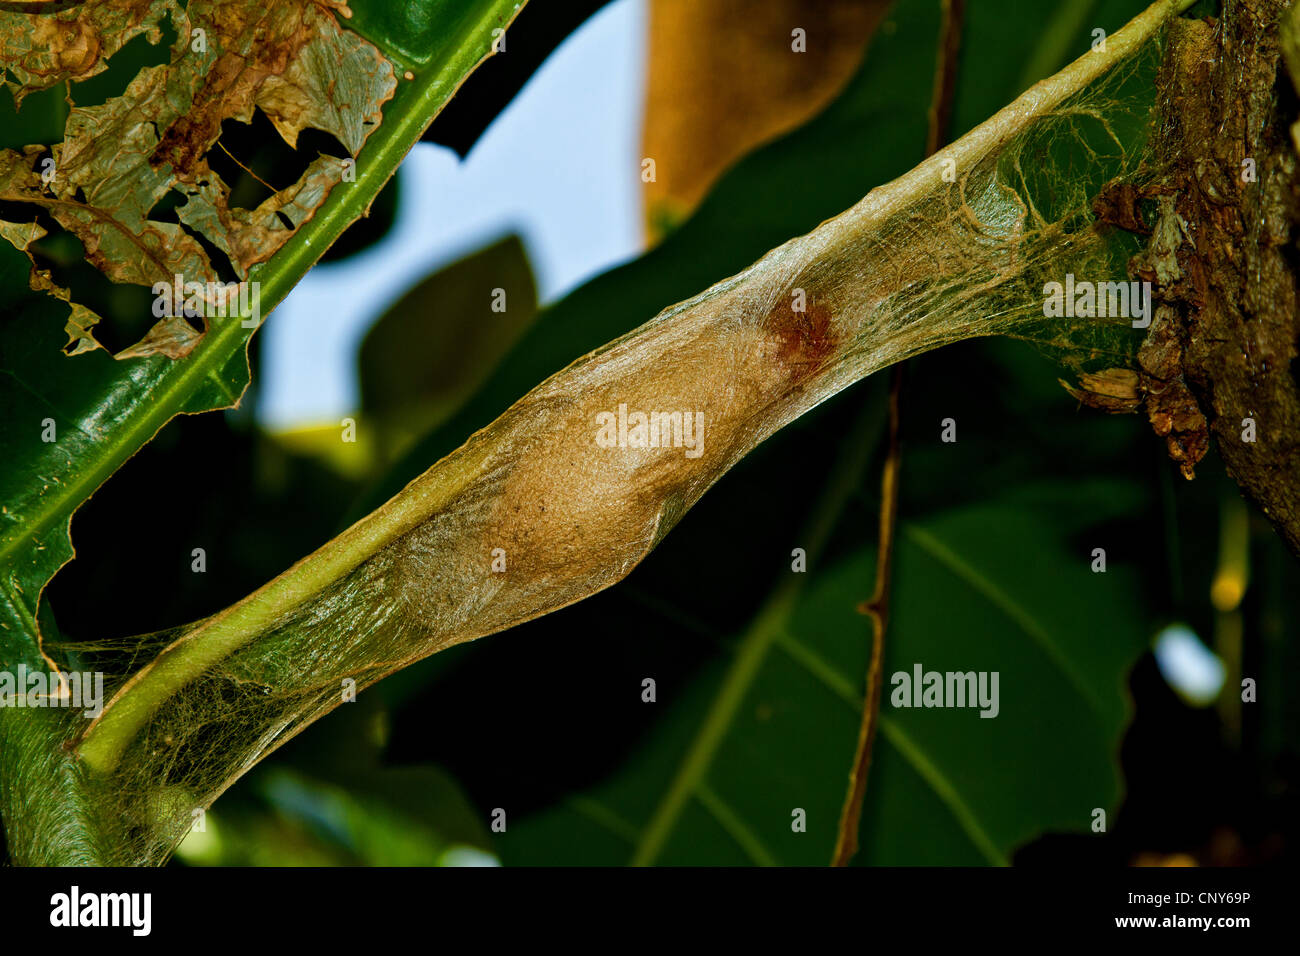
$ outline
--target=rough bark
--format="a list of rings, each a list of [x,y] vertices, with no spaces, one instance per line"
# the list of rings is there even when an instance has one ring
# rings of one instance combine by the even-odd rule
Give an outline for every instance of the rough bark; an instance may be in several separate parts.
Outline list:
[[[1148,194],[1159,193],[1161,211],[1148,250],[1133,262],[1134,271],[1155,283],[1156,299],[1162,303],[1139,357],[1148,416],[1186,473],[1205,449],[1198,420],[1202,411],[1228,473],[1273,523],[1295,553],[1300,554],[1300,397],[1292,365],[1300,332],[1296,283],[1298,196],[1295,150],[1287,130],[1295,114],[1295,90],[1282,64],[1279,27],[1290,0],[1225,0],[1221,20],[1176,22],[1160,83],[1159,157],[1168,175]]]

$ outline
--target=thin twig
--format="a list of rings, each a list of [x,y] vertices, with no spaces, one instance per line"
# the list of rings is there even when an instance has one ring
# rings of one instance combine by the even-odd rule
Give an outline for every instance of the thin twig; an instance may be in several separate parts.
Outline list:
[[[892,576],[893,546],[896,525],[898,477],[901,466],[900,426],[901,386],[904,364],[900,361],[892,370],[889,404],[889,446],[883,470],[875,589],[871,599],[859,605],[859,611],[872,617],[873,640],[867,678],[867,690],[854,763],[849,775],[849,785],[842,811],[833,866],[846,866],[858,849],[857,835],[878,720],[884,638],[889,612],[889,589]]]
[[[936,66],[935,83],[932,95],[926,150],[927,158],[937,152],[948,142],[951,130],[951,117],[954,103],[958,57],[960,50],[966,0],[943,0],[943,19]]]
[[[878,723],[882,680],[884,640],[888,622],[898,504],[898,492],[901,457],[900,433],[904,361],[896,364],[892,370],[889,399],[889,444],[882,472],[878,546],[875,582],[872,597],[857,609],[870,616],[872,623],[872,646],[866,681],[866,693],[854,762],[849,773],[849,783],[842,811],[832,866],[847,866],[857,851],[859,826]],[[964,18],[965,0],[943,0],[942,20],[925,155],[930,157],[943,146],[950,131],[958,55]]]

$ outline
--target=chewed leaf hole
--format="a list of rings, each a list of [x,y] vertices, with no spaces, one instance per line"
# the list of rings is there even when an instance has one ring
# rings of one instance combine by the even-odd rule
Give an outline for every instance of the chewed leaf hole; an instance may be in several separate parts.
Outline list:
[[[46,270],[56,284],[68,290],[72,302],[87,308],[103,319],[94,328],[94,338],[112,353],[128,347],[145,335],[156,320],[152,314],[153,297],[150,288],[134,284],[113,282],[86,260],[84,247],[80,239],[60,226],[42,210],[35,221],[47,231],[47,235],[31,243],[29,250],[38,269]]]
[[[261,109],[255,109],[251,123],[246,124],[234,119],[223,120],[219,140],[205,156],[208,164],[230,188],[229,207],[253,210],[277,192],[297,183],[313,160],[321,153],[342,158],[350,155],[340,142],[330,134],[307,128],[298,134],[298,149],[290,148]]]
[[[202,247],[215,273],[216,278],[223,282],[238,281],[238,276],[227,255],[204,234],[188,225],[181,222],[177,211],[186,201],[186,197],[176,189],[169,191],[157,201],[147,215],[148,221],[176,224]]]
[[[168,64],[171,57],[170,48],[177,38],[176,30],[169,20],[164,20],[161,25],[162,35],[159,43],[151,43],[145,34],[137,35],[110,58],[107,70],[81,81],[72,82],[70,93],[72,100],[79,108],[99,106],[111,99],[125,94],[129,85],[142,69]]]

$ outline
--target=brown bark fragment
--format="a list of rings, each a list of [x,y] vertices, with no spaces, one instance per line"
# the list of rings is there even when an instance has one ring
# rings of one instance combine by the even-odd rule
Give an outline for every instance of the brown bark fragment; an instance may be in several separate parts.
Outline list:
[[[1106,185],[1093,202],[1093,211],[1099,221],[1115,225],[1127,231],[1139,234],[1149,234],[1150,230],[1145,223],[1139,211],[1139,201],[1142,197],[1142,192],[1134,185],[1125,181]]]
[[[1194,466],[1205,456],[1209,446],[1208,423],[1182,374],[1184,351],[1178,310],[1168,304],[1162,304],[1155,309],[1151,327],[1138,354],[1141,388],[1145,396],[1148,419],[1155,433],[1165,439],[1170,458],[1179,464],[1181,473],[1189,480],[1194,478]]]

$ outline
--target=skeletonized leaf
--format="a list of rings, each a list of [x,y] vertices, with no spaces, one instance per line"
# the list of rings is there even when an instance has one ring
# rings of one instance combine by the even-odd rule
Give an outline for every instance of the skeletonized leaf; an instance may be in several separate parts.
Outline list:
[[[63,79],[79,80],[98,72],[121,42],[105,43],[100,35],[120,30],[123,18],[156,41],[160,17],[169,15],[178,32],[168,64],[141,70],[122,95],[97,106],[73,108],[68,118],[64,138],[48,158],[42,148],[0,152],[0,198],[43,211],[84,244],[86,259],[113,281],[150,286],[181,276],[184,283],[219,283],[221,271],[187,227],[226,253],[239,277],[247,281],[251,267],[268,260],[323,203],[342,178],[345,164],[334,157],[316,157],[297,183],[281,190],[251,212],[230,207],[230,188],[206,161],[228,118],[248,123],[261,108],[291,147],[308,126],[332,134],[355,158],[397,86],[392,65],[368,41],[340,27],[332,11],[349,12],[343,3],[301,0],[267,5],[221,0],[196,0],[187,5],[156,0],[127,6],[126,14],[114,5],[93,3],[69,15],[2,14],[0,62],[27,84],[17,94]],[[187,334],[170,314],[138,343],[117,354],[124,359],[159,354],[182,359],[200,342],[203,333]],[[74,354],[96,347],[91,321],[82,306],[74,309]],[[172,191],[187,200],[178,208],[179,224],[150,219],[151,210]],[[32,286],[70,301],[70,293],[40,274],[34,261]],[[65,42],[38,56],[34,49],[57,34]]]

